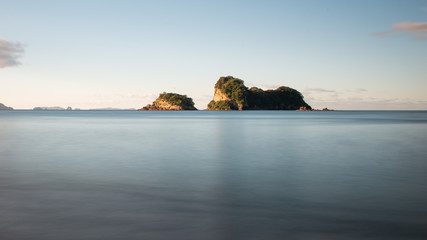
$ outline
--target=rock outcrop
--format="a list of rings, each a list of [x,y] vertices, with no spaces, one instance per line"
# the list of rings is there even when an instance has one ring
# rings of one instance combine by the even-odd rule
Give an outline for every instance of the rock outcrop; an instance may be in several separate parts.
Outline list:
[[[295,111],[336,111],[333,109],[324,108],[320,110],[321,109],[315,109],[304,107],[301,107]]]
[[[231,76],[221,77],[215,85],[214,99],[208,104],[208,110],[296,110],[300,109],[311,110],[311,107],[305,102],[301,93],[294,89],[282,86],[274,90],[265,90],[255,87],[248,89],[244,84],[243,80],[238,79]]]
[[[0,104],[0,110],[13,110],[13,108],[12,107],[8,107],[1,103]]]
[[[194,107],[194,103],[193,100],[185,95],[182,95],[174,93],[167,93],[163,92],[159,96],[153,103],[139,109],[137,110],[198,110]]]

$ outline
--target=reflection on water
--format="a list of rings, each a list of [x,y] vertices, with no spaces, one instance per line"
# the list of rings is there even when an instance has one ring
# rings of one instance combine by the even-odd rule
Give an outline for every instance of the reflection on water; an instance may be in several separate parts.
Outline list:
[[[67,111],[15,111],[0,113],[0,239],[255,239],[427,239],[427,148],[427,112],[268,112],[205,112]]]

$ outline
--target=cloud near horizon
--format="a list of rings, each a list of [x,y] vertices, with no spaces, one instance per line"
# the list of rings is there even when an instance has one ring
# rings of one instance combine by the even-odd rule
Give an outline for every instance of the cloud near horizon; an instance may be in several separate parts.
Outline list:
[[[9,42],[2,38],[0,38],[0,68],[10,67],[20,65],[20,62],[17,60],[23,55],[24,51],[23,45],[18,42],[16,43]]]
[[[380,32],[372,33],[373,36],[381,37],[385,37],[392,36],[399,32],[401,32],[413,34],[415,39],[422,40],[427,40],[427,22],[401,22],[393,25],[390,30],[384,32]]]
[[[326,93],[335,93],[338,91],[326,89],[320,88],[308,88],[303,91],[308,92]]]

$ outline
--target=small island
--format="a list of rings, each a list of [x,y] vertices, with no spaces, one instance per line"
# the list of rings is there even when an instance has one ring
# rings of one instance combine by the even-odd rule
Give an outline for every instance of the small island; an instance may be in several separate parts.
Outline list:
[[[176,93],[168,93],[164,92],[159,95],[159,96],[153,103],[139,109],[137,110],[197,110],[194,105],[194,104],[193,100],[185,95],[181,95]]]
[[[274,90],[265,90],[255,87],[249,89],[244,85],[244,81],[240,79],[230,76],[225,77],[221,77],[215,85],[214,99],[209,103],[207,109],[210,110],[300,110],[298,109],[312,110],[311,106],[305,102],[301,93],[294,89],[288,87],[282,86]]]
[[[0,110],[13,110],[13,108],[11,107],[5,106],[4,104],[0,103]]]

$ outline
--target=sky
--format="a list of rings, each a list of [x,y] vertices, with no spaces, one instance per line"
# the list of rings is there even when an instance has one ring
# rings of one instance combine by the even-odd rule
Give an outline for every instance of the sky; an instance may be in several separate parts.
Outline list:
[[[16,109],[31,109],[38,106],[56,106],[86,109],[111,107],[118,108],[139,108],[153,102],[161,92],[173,92],[187,95],[193,99],[198,109],[205,109],[209,101],[213,99],[214,85],[221,76],[232,76],[244,80],[246,86],[270,89],[286,86],[296,89],[302,93],[307,103],[316,109],[325,107],[344,110],[427,110],[427,0],[308,0],[282,1],[268,0],[223,1],[155,0],[151,1],[107,0],[64,0],[14,1],[0,0],[0,102]]]

